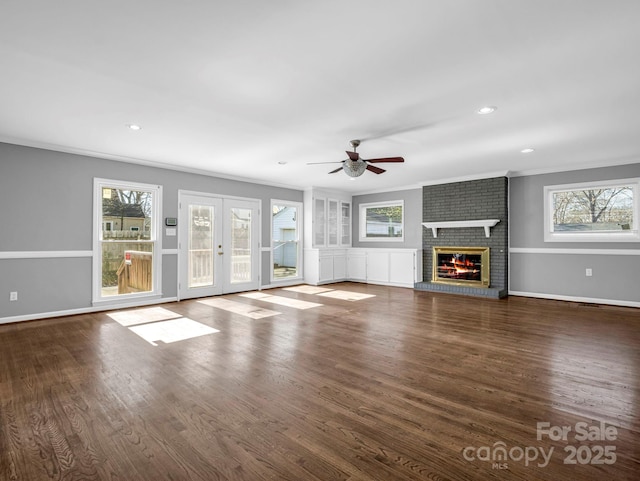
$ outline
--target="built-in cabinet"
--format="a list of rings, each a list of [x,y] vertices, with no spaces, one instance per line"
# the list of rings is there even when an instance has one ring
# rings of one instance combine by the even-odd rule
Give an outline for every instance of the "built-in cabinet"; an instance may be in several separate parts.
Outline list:
[[[370,248],[353,248],[348,250],[347,257],[347,279],[375,284],[380,284],[414,288],[415,283],[422,280],[422,260],[421,251],[417,249],[406,249],[402,248],[392,249]]]
[[[310,212],[304,212],[311,220],[311,225],[308,230],[312,233],[311,239],[313,248],[334,247],[351,247],[351,201],[322,196],[315,196],[310,200],[312,208]]]
[[[422,261],[421,250],[415,249],[347,248],[349,249],[305,249],[305,282],[313,285],[324,284],[347,280],[377,284],[413,288],[415,283],[422,280]]]
[[[312,246],[304,249],[304,281],[309,284],[316,285],[348,280],[371,283],[407,287],[413,287],[414,283],[422,280],[422,258],[418,249],[351,248],[352,230],[352,208],[351,197],[343,193],[314,189],[307,189],[304,194],[305,223],[304,230],[305,246]]]
[[[320,284],[347,280],[347,254],[345,249],[305,249],[304,253],[305,269],[305,283],[316,285]]]
[[[334,282],[347,279],[347,260],[346,253],[351,244],[351,197],[344,193],[334,192],[315,189],[309,189],[304,193],[305,219],[311,219],[310,224],[305,220],[305,246],[313,246],[304,250],[304,278],[307,283],[314,284]]]

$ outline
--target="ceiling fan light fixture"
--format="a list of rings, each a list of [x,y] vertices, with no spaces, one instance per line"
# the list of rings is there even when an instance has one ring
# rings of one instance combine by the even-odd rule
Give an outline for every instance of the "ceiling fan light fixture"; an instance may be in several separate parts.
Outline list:
[[[497,107],[493,106],[486,106],[477,110],[477,113],[481,115],[485,115],[490,114],[496,111],[497,109]]]
[[[357,161],[353,161],[348,159],[343,162],[343,169],[346,174],[350,177],[358,177],[362,175],[367,168],[367,164],[363,160],[359,159]]]

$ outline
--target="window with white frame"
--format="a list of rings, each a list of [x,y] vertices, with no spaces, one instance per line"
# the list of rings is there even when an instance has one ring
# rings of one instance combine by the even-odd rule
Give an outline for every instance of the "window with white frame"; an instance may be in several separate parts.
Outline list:
[[[94,262],[93,295],[94,303],[120,300],[126,298],[156,296],[160,295],[161,264],[161,233],[160,218],[161,186],[102,179],[94,179],[94,186]]]
[[[545,217],[544,238],[546,242],[636,242],[640,240],[638,229],[638,220],[640,200],[640,178],[548,186],[544,186]]]
[[[271,205],[272,219],[271,223],[272,255],[272,281],[283,281],[302,277],[302,252],[300,240],[303,208],[302,203],[288,201],[272,200]]]
[[[404,201],[395,201],[371,203],[360,204],[359,209],[359,241],[404,241]]]

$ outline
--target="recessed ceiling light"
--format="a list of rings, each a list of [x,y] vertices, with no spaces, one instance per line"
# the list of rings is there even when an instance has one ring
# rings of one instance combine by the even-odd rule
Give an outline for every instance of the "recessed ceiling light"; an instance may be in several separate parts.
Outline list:
[[[497,109],[497,107],[493,106],[485,106],[476,111],[478,112],[476,113],[483,115],[489,114],[495,112]]]
[[[519,151],[522,153],[530,153],[534,152],[534,149],[532,148],[526,148]]]
[[[142,129],[143,128],[139,125],[135,124],[127,124],[127,127],[131,130],[138,131]]]
[[[281,165],[285,165],[288,163],[285,161],[278,161],[278,164]]]

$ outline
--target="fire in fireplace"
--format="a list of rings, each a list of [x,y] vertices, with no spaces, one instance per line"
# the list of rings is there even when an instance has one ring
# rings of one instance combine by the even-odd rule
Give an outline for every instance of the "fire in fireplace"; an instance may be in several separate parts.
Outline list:
[[[489,287],[490,280],[489,273],[489,247],[433,247],[433,267],[432,282],[446,283],[460,285],[469,285],[479,287]]]

